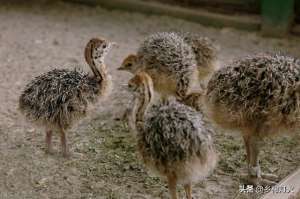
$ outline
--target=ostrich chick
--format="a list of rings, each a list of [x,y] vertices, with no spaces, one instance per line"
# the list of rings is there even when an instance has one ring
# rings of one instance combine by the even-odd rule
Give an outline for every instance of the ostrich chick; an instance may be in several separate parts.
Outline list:
[[[53,130],[58,130],[61,138],[62,150],[64,156],[68,156],[68,152],[67,141],[65,131],[70,128],[75,121],[85,116],[87,112],[89,104],[97,102],[98,98],[107,93],[109,84],[110,84],[109,76],[106,71],[106,67],[104,63],[104,58],[113,44],[103,39],[91,39],[88,43],[85,49],[85,58],[93,73],[93,75],[88,74],[74,70],[60,69],[55,69],[37,77],[28,84],[25,88],[19,99],[19,108],[28,120],[46,128],[46,152],[51,153],[51,140]]]
[[[217,48],[213,41],[206,37],[203,37],[197,34],[190,33],[186,33],[184,34],[183,35],[184,41],[189,44],[192,48],[193,52],[194,52],[197,64],[199,76],[199,81],[202,81],[206,79],[216,70],[218,66],[217,55]]]
[[[291,57],[281,55],[259,54],[254,56],[250,56],[232,63],[216,72],[209,81],[205,100],[208,110],[209,115],[213,118],[214,121],[222,127],[233,130],[240,130],[243,136],[246,148],[248,167],[248,175],[251,183],[256,184],[273,184],[273,180],[277,177],[274,175],[261,173],[258,156],[263,138],[278,133],[291,132],[299,128],[300,120],[300,109],[299,105],[300,101],[300,83],[299,79],[300,75],[300,61]]]
[[[141,72],[131,79],[128,84],[130,89],[134,92],[135,98],[135,103],[132,114],[133,119],[137,133],[138,150],[146,166],[152,171],[158,174],[167,180],[170,194],[172,199],[177,199],[176,188],[176,184],[182,184],[185,189],[187,199],[191,199],[192,195],[191,184],[203,179],[211,173],[216,164],[217,158],[213,145],[212,136],[213,131],[208,123],[207,123],[202,114],[174,100],[169,100],[165,103],[155,102],[154,100],[153,83],[151,77],[145,73]]]
[[[123,62],[119,70],[125,70],[134,74],[139,71],[146,71],[151,77],[153,79],[155,92],[156,91],[161,94],[164,99],[167,99],[170,95],[179,98],[186,96],[193,84],[197,78],[197,72],[195,55],[190,45],[185,42],[182,37],[175,33],[169,33],[164,32],[151,35],[145,39],[145,40],[140,46],[136,55],[129,55]]]
[[[212,72],[216,70],[218,65],[217,56],[217,48],[215,44],[209,38],[201,36],[197,34],[188,33],[184,33],[177,35],[174,33],[159,33],[154,37],[157,41],[161,35],[164,37],[174,37],[174,35],[182,38],[184,42],[190,46],[192,51],[188,50],[187,52],[193,53],[195,59],[198,71],[198,80],[205,85],[201,85],[201,87],[205,87],[206,81]],[[149,53],[149,49],[156,50],[156,55],[162,52],[160,51],[172,50],[165,45],[166,47],[158,49],[153,49],[153,44],[155,40],[150,42],[146,40],[141,46],[138,54],[136,55],[132,54],[125,58],[119,70],[124,70],[132,73],[133,74],[140,70],[143,70],[142,61],[144,53]],[[155,57],[151,57],[154,58],[151,63],[153,67],[157,67],[161,66],[161,64],[154,66],[155,62]],[[169,65],[168,61],[164,65]],[[160,68],[157,68],[158,71],[161,71]],[[154,86],[156,86],[155,81],[154,82]],[[176,39],[181,41],[181,39]]]

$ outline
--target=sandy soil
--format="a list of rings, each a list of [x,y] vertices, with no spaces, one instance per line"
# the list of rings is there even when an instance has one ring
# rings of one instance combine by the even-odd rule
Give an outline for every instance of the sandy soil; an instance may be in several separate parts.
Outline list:
[[[0,199],[91,199],[168,198],[166,185],[157,178],[148,176],[143,166],[137,159],[134,136],[129,132],[127,126],[121,122],[113,119],[121,115],[130,97],[123,85],[129,79],[130,75],[116,71],[123,58],[130,53],[135,51],[139,43],[147,34],[159,31],[186,31],[197,32],[210,37],[216,41],[221,47],[220,58],[222,65],[233,59],[255,52],[279,50],[296,56],[300,55],[300,41],[297,37],[282,40],[262,38],[255,33],[244,32],[230,29],[215,29],[184,21],[166,17],[152,16],[115,11],[108,11],[103,9],[63,3],[48,3],[31,6],[27,4],[19,4],[11,5],[2,3],[0,7],[0,154]],[[88,70],[83,58],[83,48],[90,37],[101,36],[119,43],[120,47],[113,50],[106,60],[114,81],[114,90],[109,98],[93,110],[89,117],[85,119],[68,134],[70,147],[73,153],[72,158],[66,160],[61,157],[58,136],[54,139],[57,152],[53,155],[44,155],[44,133],[42,129],[36,129],[22,120],[17,110],[18,97],[25,84],[37,75],[54,68],[66,68],[81,67]],[[238,134],[225,134],[220,131],[215,137],[217,147],[220,153],[219,165],[215,172],[207,181],[195,185],[194,194],[195,198],[214,199],[257,198],[253,195],[239,194],[240,181],[239,174],[246,167],[243,143]],[[280,175],[281,179],[292,171],[300,164],[300,136],[282,137],[271,140],[267,140],[261,156],[263,169]],[[180,193],[183,198],[183,192],[181,188]]]

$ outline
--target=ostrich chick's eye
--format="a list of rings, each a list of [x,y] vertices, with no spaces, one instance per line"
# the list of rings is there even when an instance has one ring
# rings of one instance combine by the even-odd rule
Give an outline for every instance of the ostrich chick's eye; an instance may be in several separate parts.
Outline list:
[[[135,91],[135,89],[134,85],[130,84],[128,84],[128,89],[131,91]]]
[[[103,48],[106,48],[108,46],[105,44],[103,44]]]
[[[132,63],[128,63],[124,66],[129,67],[133,66],[132,65]]]
[[[133,82],[129,82],[128,84],[128,88],[131,92],[132,91],[136,92],[138,90],[138,86],[134,83]]]

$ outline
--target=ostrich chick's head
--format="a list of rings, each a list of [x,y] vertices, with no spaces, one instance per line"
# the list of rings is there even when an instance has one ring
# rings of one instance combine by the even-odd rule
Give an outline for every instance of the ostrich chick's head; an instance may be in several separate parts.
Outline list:
[[[107,54],[113,45],[115,45],[117,44],[113,42],[109,42],[103,39],[94,38],[90,40],[86,46],[85,51],[85,58],[87,62],[87,63],[91,64],[92,62],[100,64],[102,64],[104,63],[104,59]]]
[[[137,55],[136,55],[130,54],[132,55],[127,56],[123,61],[121,65],[118,69],[118,70],[122,70],[127,71],[133,74],[135,74],[138,70],[140,66],[139,67],[138,59]]]

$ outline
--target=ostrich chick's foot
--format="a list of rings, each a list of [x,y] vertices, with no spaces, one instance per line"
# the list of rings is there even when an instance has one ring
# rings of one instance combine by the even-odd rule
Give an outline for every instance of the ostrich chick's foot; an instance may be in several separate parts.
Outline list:
[[[271,174],[263,173],[261,172],[259,167],[251,167],[253,168],[249,168],[248,173],[243,175],[247,175],[247,182],[251,183],[252,184],[258,186],[256,185],[268,186],[272,186],[276,185],[278,180],[278,176],[274,175],[275,174]]]
[[[277,184],[277,183],[274,179],[275,175],[274,177],[272,174],[265,174],[260,177],[254,176],[248,176],[248,179],[249,183],[250,183],[257,186],[257,185],[268,186],[273,186]],[[272,176],[270,179],[269,177],[272,175]]]

